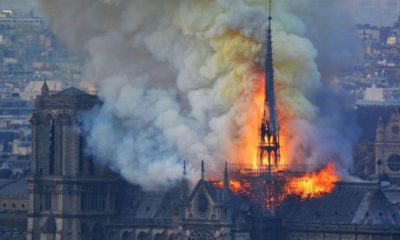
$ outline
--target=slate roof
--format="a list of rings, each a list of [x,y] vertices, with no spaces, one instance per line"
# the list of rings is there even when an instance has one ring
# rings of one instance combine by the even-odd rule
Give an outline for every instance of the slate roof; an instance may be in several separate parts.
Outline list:
[[[16,180],[12,179],[0,179],[0,197],[27,197],[27,183],[25,179],[20,179]]]
[[[36,99],[35,106],[36,111],[40,112],[43,109],[65,109],[70,107],[77,108],[81,110],[89,110],[93,108],[96,104],[102,104],[99,98],[95,95],[91,95],[75,87],[71,87],[56,93],[52,95],[41,95]]]
[[[142,221],[149,220],[153,221],[156,220],[179,220],[181,212],[185,207],[182,197],[182,185],[179,184],[175,187],[164,191],[148,192],[143,191],[138,187],[137,187],[128,184],[120,189],[122,189],[120,197],[117,198],[121,200],[121,202],[117,204],[120,206],[119,213],[126,219],[141,219]],[[243,222],[244,218],[241,213],[243,212],[247,213],[252,210],[248,199],[244,199],[231,194],[230,201],[230,206],[234,208],[233,215],[237,222]],[[213,186],[213,182],[205,181],[199,181],[195,188],[188,197],[187,202],[188,203],[192,201],[194,197],[201,187],[204,187],[211,197],[214,202],[220,202],[222,194],[222,190]]]
[[[55,94],[55,96],[77,96],[90,95],[84,91],[81,90],[74,87],[69,87],[71,88],[68,88]]]
[[[335,224],[352,225],[356,224],[365,225],[375,225],[396,226],[400,227],[400,217],[383,193],[376,185],[357,183],[338,183],[334,191],[330,194],[325,195],[319,198],[305,201],[301,201],[293,198],[286,201],[278,211],[278,215],[291,222],[306,224]]]
[[[127,186],[122,188],[123,190],[121,194],[123,194],[117,199],[121,199],[119,213],[129,218],[148,219],[172,219],[177,216],[175,210],[177,205],[181,204],[181,194],[179,186],[163,191],[146,192],[141,190],[139,187],[131,186]]]

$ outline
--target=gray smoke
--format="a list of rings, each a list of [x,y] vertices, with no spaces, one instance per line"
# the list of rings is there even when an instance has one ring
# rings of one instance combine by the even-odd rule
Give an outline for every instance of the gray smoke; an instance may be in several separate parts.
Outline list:
[[[181,178],[183,159],[189,162],[189,175],[194,181],[199,177],[198,168],[201,160],[206,160],[207,175],[221,174],[224,161],[232,161],[255,147],[258,142],[247,144],[244,140],[247,132],[256,128],[249,128],[247,115],[258,115],[258,110],[252,107],[254,92],[258,85],[259,74],[262,70],[263,48],[267,16],[266,2],[255,0],[221,0],[209,1],[187,0],[69,0],[38,0],[46,13],[51,17],[54,30],[73,48],[84,48],[90,57],[85,68],[85,81],[94,85],[105,105],[91,113],[86,122],[90,135],[90,146],[101,163],[109,165],[128,180],[149,189],[168,186]],[[282,127],[292,130],[282,134],[291,135],[292,139],[288,146],[293,153],[299,153],[291,159],[301,156],[304,163],[336,161],[342,170],[351,167],[351,143],[341,131],[341,125],[329,120],[329,116],[320,116],[321,112],[314,100],[320,90],[325,90],[317,64],[336,66],[334,53],[341,53],[340,57],[352,53],[347,44],[332,44],[325,48],[322,42],[332,43],[338,39],[317,37],[325,29],[337,30],[347,23],[335,21],[339,14],[323,14],[319,12],[340,12],[341,6],[328,1],[306,0],[301,1],[281,0],[274,3],[274,57],[276,61],[276,77],[280,87],[277,92],[278,103],[290,110],[289,118]],[[349,28],[343,28],[344,37],[350,36]]]

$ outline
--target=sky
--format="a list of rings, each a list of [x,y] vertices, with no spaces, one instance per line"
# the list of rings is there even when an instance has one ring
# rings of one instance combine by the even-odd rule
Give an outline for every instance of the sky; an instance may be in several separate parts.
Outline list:
[[[3,8],[23,7],[25,7],[31,5],[32,7],[34,0],[0,0],[0,7]]]
[[[355,20],[359,23],[369,23],[373,25],[383,26],[384,25],[392,25],[394,21],[396,21],[399,15],[400,9],[400,0],[352,0],[348,3],[352,6],[349,6],[353,15]],[[341,0],[346,1],[348,0]]]
[[[375,25],[391,25],[397,18],[399,14],[400,10],[400,0],[330,0],[333,1],[344,1],[348,2],[350,8],[356,22],[359,23],[369,23]],[[0,0],[0,8],[16,8],[34,6],[35,0]]]

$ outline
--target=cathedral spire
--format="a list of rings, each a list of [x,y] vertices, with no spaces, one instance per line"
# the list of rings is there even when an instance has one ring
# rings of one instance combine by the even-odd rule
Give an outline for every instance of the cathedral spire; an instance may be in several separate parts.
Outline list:
[[[47,83],[45,78],[42,86],[41,89],[41,95],[44,96],[48,96],[49,94],[49,89]]]
[[[268,172],[272,170],[272,165],[276,166],[279,164],[280,156],[279,133],[279,127],[277,115],[275,94],[274,85],[274,67],[273,62],[272,39],[272,0],[269,0],[269,7],[268,26],[266,39],[265,72],[265,97],[262,121],[259,130],[259,138],[258,153],[260,169],[265,169],[264,166],[268,166]]]
[[[258,157],[260,173],[259,198],[261,204],[270,208],[274,205],[274,199],[277,199],[274,185],[275,183],[272,173],[278,170],[278,165],[280,162],[279,125],[277,114],[274,84],[274,69],[273,60],[272,37],[272,0],[269,0],[268,21],[268,25],[266,38],[265,55],[265,64],[264,68],[265,72],[264,80],[265,87],[264,92],[265,94],[263,114],[259,130]],[[265,184],[265,180],[270,183]]]
[[[269,113],[269,122],[271,130],[273,134],[277,134],[278,130],[277,116],[276,109],[275,95],[274,86],[274,67],[273,63],[272,40],[272,29],[271,25],[272,19],[272,0],[269,0],[269,9],[268,24],[267,37],[266,48],[265,71],[265,103]]]

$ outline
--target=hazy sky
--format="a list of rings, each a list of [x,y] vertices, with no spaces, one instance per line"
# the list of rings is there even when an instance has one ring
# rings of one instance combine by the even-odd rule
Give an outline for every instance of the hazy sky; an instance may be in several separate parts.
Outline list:
[[[3,8],[21,7],[33,6],[34,0],[0,0],[0,7]]]
[[[397,18],[399,14],[400,10],[400,0],[330,0],[333,1],[345,1],[349,6],[353,14],[355,20],[360,23],[368,23],[378,25],[391,25]],[[21,7],[25,8],[30,6],[34,6],[35,0],[0,0],[0,8],[6,8]]]
[[[362,23],[368,23],[378,25],[392,25],[394,21],[396,21],[400,11],[400,0],[353,0],[349,1],[349,8],[351,10],[356,21]],[[346,1],[348,0],[341,0]]]

